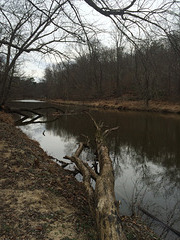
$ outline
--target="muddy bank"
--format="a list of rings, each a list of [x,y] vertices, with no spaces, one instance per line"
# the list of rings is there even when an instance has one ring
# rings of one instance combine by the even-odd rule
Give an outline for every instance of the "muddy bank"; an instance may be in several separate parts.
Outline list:
[[[32,240],[36,239],[59,240],[97,240],[97,236],[94,222],[90,214],[88,203],[83,185],[77,181],[71,174],[52,161],[52,160],[40,147],[38,143],[30,139],[20,130],[14,126],[11,116],[0,112],[0,203],[0,240]],[[123,228],[128,239],[133,240],[133,239],[140,240],[145,239],[147,240],[158,239],[148,227],[143,222],[139,217],[122,217]]]
[[[119,110],[119,111],[123,110],[132,111],[143,111],[152,112],[171,113],[180,114],[180,104],[179,102],[175,102],[157,101],[149,101],[149,105],[148,107],[146,106],[144,101],[136,101],[128,100],[120,98],[121,99],[98,100],[100,101],[67,101],[59,99],[55,100],[50,100],[51,103],[58,104],[75,105],[79,105],[89,107],[105,109]]]
[[[17,239],[24,239],[28,240],[39,239],[64,239],[68,240],[79,239],[81,240],[96,239],[95,227],[93,220],[89,214],[89,210],[87,201],[82,184],[76,181],[76,179],[51,160],[49,156],[40,148],[38,143],[30,139],[18,129],[14,127],[12,119],[8,115],[0,113],[0,204],[0,239],[4,240]]]

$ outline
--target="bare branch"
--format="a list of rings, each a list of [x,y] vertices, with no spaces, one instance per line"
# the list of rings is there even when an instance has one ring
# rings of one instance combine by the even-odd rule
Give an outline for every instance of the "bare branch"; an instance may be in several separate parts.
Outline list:
[[[109,129],[105,130],[102,134],[102,135],[104,138],[108,136],[112,131],[115,131],[119,129],[119,127],[120,126]]]
[[[36,49],[25,49],[18,46],[10,42],[4,40],[0,40],[0,44],[3,44],[14,48],[28,53],[31,51],[35,50]],[[37,52],[38,50],[36,48]]]
[[[88,5],[95,9],[95,10],[103,15],[107,16],[114,15],[121,15],[121,17],[124,13],[124,9],[104,9],[99,7],[91,0],[84,0]]]
[[[78,147],[75,152],[73,156],[72,154],[71,158],[70,156],[65,156],[64,159],[68,159],[75,163],[77,167],[85,179],[85,181],[89,182],[90,184],[90,180],[91,176],[94,180],[97,178],[97,175],[91,167],[90,169],[90,166],[79,158],[79,157],[83,150],[87,145],[86,143],[80,142]],[[88,175],[87,177],[85,176]]]

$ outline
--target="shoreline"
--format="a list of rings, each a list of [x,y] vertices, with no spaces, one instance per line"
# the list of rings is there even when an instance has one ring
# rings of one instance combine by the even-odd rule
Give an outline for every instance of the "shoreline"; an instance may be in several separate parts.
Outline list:
[[[74,101],[58,99],[54,99],[56,100],[47,100],[47,102],[49,102],[53,104],[74,105],[84,106],[92,108],[98,108],[106,110],[130,111],[154,112],[163,113],[167,113],[180,114],[180,103],[176,102],[176,103],[165,101],[149,101],[149,105],[150,106],[146,107],[144,101],[136,101],[117,99],[107,100],[87,101]]]
[[[19,129],[15,127],[11,115],[0,112],[0,189],[0,240],[25,240],[45,239],[52,240],[66,239],[71,240],[75,239],[86,240],[96,239],[96,235],[95,226],[89,210],[88,202],[83,185],[74,178],[74,176],[53,161],[51,157],[47,155],[37,142],[31,139]]]
[[[95,224],[90,213],[88,202],[82,183],[78,182],[72,175],[54,162],[51,157],[47,155],[36,141],[32,140],[19,129],[15,127],[11,115],[0,112],[0,153],[1,157],[0,166],[0,199],[1,203],[0,210],[0,240],[24,239],[29,240],[41,239],[56,240],[72,240],[76,239],[81,240],[97,240],[97,234],[95,228]],[[155,240],[159,239],[146,225],[138,216],[129,217],[123,215],[121,218],[125,234],[128,236],[128,239],[138,239]]]

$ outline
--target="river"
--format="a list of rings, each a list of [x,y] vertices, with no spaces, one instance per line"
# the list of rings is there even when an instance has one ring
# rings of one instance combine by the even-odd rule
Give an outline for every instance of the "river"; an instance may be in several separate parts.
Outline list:
[[[94,110],[90,110],[91,114],[97,122],[102,121],[107,128],[118,126],[120,128],[108,136],[107,143],[114,166],[115,176],[115,191],[117,200],[121,200],[120,211],[122,215],[131,215],[134,210],[142,215],[143,219],[148,222],[155,232],[164,239],[169,240],[176,240],[180,238],[171,231],[167,231],[162,225],[145,215],[138,209],[138,205],[142,207],[162,221],[180,232],[180,116],[173,114],[145,113],[146,112],[129,112]],[[76,148],[78,143],[82,138],[82,134],[86,135],[93,141],[94,129],[93,124],[88,115],[81,111],[83,108],[72,106],[71,107],[59,106],[59,108],[71,110],[74,115],[60,117],[59,119],[53,122],[31,124],[20,127],[26,134],[32,138],[37,140],[45,151],[52,156],[60,160],[66,155],[71,155]],[[48,106],[45,102],[33,101],[22,102],[13,102],[13,106],[32,108]],[[81,156],[90,162],[94,157],[94,150],[88,150]],[[49,108],[47,111],[43,110],[45,115],[41,120],[48,121],[53,118],[52,112]]]

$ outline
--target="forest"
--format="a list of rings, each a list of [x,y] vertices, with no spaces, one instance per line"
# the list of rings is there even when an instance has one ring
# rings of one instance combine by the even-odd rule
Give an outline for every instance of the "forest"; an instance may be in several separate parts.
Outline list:
[[[97,5],[92,5],[93,1],[84,1],[101,14],[110,17],[113,23],[108,31],[108,40],[104,38],[100,37],[99,28],[103,28],[102,22],[98,27],[89,23],[83,23],[79,5],[72,4],[68,1],[56,6],[53,0],[52,5],[46,6],[46,11],[54,17],[53,23],[42,10],[43,4],[37,1],[36,6],[30,0],[25,1],[23,12],[18,12],[18,2],[14,5],[15,11],[12,10],[12,2],[2,4],[1,12],[4,19],[1,23],[1,33],[0,74],[1,103],[9,99],[35,98],[52,99],[75,100],[91,100],[115,98],[120,97],[126,100],[144,100],[147,106],[149,100],[156,100],[179,101],[180,97],[180,35],[179,16],[178,12],[179,6],[177,1],[163,3],[159,3],[159,7],[155,6],[154,10],[150,9],[150,1],[146,1],[140,4],[141,1],[132,1],[124,10],[127,18],[125,20],[119,11],[119,16],[113,12],[100,11],[103,9]],[[44,76],[37,81],[34,77],[23,73],[23,56],[32,52],[55,57],[57,61],[49,61],[44,68]],[[61,52],[60,48],[61,44],[66,44],[68,51]],[[146,7],[149,6],[148,13],[151,16],[146,16]],[[71,6],[71,9],[65,8],[66,4]],[[13,24],[9,21],[10,17],[14,20]],[[62,22],[65,27],[59,27]],[[66,26],[65,21],[71,25]],[[132,6],[136,9],[131,11]],[[49,24],[53,24],[50,29]],[[162,14],[166,13],[166,17]],[[65,14],[62,18],[61,14]],[[54,43],[58,46],[52,45]]]
[[[48,99],[57,98],[68,100],[83,100],[104,99],[118,97],[125,95],[133,100],[138,100],[142,99],[147,102],[150,100],[180,100],[180,56],[177,51],[174,50],[173,46],[169,44],[168,39],[161,39],[156,41],[146,40],[139,44],[137,48],[133,48],[130,52],[125,51],[125,46],[119,46],[117,41],[117,47],[111,48],[104,47],[96,41],[93,45],[91,53],[83,53],[73,62],[60,63],[46,68],[44,81],[45,95]],[[170,37],[175,45],[180,49],[180,35],[174,33]]]
[[[81,49],[81,53],[72,61],[61,62],[47,66],[44,73],[44,79],[38,83],[32,78],[23,78],[17,77],[13,83],[11,93],[12,98],[39,98],[52,99],[75,100],[95,100],[122,97],[126,100],[144,100],[147,105],[149,100],[180,101],[180,35],[178,31],[166,38],[155,40],[144,40],[138,45],[127,51],[125,43],[120,46],[118,40],[115,44],[116,47],[109,48],[103,45],[97,40],[92,43],[90,52]]]

